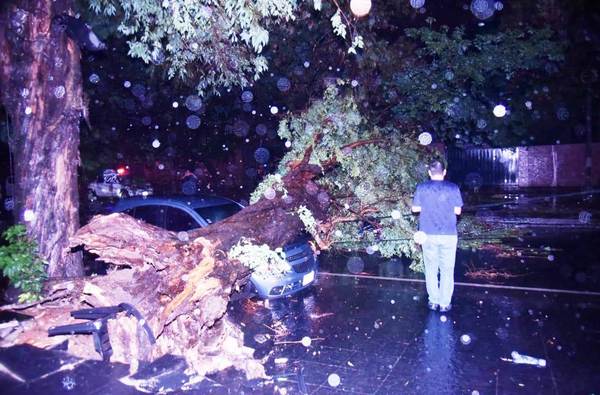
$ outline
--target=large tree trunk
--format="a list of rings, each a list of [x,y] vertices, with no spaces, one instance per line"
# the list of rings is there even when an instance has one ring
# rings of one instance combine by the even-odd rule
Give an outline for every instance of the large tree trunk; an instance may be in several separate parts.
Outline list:
[[[50,277],[78,276],[83,274],[80,254],[64,255],[63,251],[68,244],[68,239],[79,229],[78,209],[77,172],[79,161],[79,121],[83,106],[79,50],[60,29],[52,26],[52,16],[68,12],[71,4],[70,0],[3,1],[0,11],[0,89],[2,102],[10,117],[11,125],[10,148],[15,158],[15,214],[17,221],[27,220],[28,233],[38,244],[41,257],[48,263],[48,273]]]
[[[184,356],[192,368],[201,375],[231,366],[244,370],[249,378],[265,376],[262,365],[252,359],[252,350],[244,347],[241,330],[224,318],[231,293],[242,286],[249,278],[250,272],[238,262],[228,260],[227,251],[243,237],[251,238],[255,244],[265,243],[274,248],[282,246],[296,237],[303,226],[295,212],[300,205],[309,208],[318,219],[327,208],[317,198],[320,189],[311,181],[322,169],[302,162],[294,166],[282,180],[289,196],[280,196],[270,200],[264,198],[224,221],[189,233],[189,241],[181,241],[176,234],[135,220],[124,214],[114,214],[94,217],[91,222],[80,229],[71,241],[71,246],[84,245],[86,249],[118,267],[107,275],[93,278],[56,282],[49,285],[47,302],[24,310],[36,318],[28,323],[25,330],[8,336],[0,345],[5,346],[24,342],[44,347],[62,342],[65,337],[48,338],[46,332],[49,327],[74,322],[68,315],[71,310],[86,307],[112,306],[124,302],[131,304],[138,310],[156,338],[156,344],[151,343],[139,320],[121,313],[107,325],[114,353],[111,360],[130,364],[135,371],[139,360],[153,360],[167,353]],[[90,344],[81,344],[87,336],[71,336],[69,347],[73,353],[93,357],[95,352]]]

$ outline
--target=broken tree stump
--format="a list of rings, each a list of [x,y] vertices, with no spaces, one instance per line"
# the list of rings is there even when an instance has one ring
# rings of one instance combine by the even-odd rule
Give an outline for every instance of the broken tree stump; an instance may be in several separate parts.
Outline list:
[[[51,327],[74,323],[68,312],[82,308],[114,306],[124,303],[132,304],[144,317],[145,323],[122,312],[108,322],[108,331],[113,350],[111,361],[127,363],[134,372],[140,361],[150,361],[167,354],[183,356],[194,371],[202,375],[232,366],[244,371],[249,379],[265,376],[263,366],[252,358],[252,349],[244,347],[241,329],[225,317],[231,293],[240,288],[249,279],[251,272],[239,262],[227,259],[228,250],[244,236],[257,244],[267,244],[272,248],[281,247],[296,237],[304,226],[295,212],[300,205],[308,207],[317,218],[322,218],[327,206],[317,200],[318,186],[311,181],[321,170],[318,166],[306,165],[308,154],[302,163],[295,164],[283,179],[288,194],[285,199],[281,195],[272,200],[264,198],[226,219],[208,227],[188,232],[188,241],[181,241],[175,233],[147,224],[120,213],[95,217],[70,239],[70,248],[81,246],[115,267],[106,275],[47,283],[48,301],[20,310],[36,318],[20,332],[0,342],[2,346],[25,343],[46,347],[64,341],[65,337],[48,338],[46,330]],[[89,335],[70,336],[69,351],[80,356],[98,358],[93,349]],[[152,345],[142,325],[147,324],[156,338],[156,343]]]

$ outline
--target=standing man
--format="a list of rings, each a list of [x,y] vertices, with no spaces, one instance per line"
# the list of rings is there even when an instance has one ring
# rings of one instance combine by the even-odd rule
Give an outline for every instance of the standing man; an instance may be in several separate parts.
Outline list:
[[[428,305],[429,309],[447,313],[451,308],[451,302],[454,286],[454,271],[457,243],[456,216],[461,214],[463,203],[459,188],[456,184],[444,180],[446,170],[440,161],[434,161],[428,167],[429,180],[418,185],[414,197],[412,208],[413,213],[420,213],[419,224],[420,235],[425,237],[421,239],[425,269],[426,286],[429,298]],[[440,276],[438,284],[438,271]]]

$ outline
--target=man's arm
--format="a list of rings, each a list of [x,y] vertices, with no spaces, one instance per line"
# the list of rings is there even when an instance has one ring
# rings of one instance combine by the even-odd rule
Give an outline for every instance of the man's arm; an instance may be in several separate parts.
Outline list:
[[[460,191],[458,187],[457,186],[455,190],[454,205],[454,213],[457,215],[461,215],[462,211],[463,202],[462,197]]]
[[[421,203],[422,205],[421,198],[421,190],[420,186],[417,186],[413,199],[411,210],[414,213],[420,213],[421,211]]]

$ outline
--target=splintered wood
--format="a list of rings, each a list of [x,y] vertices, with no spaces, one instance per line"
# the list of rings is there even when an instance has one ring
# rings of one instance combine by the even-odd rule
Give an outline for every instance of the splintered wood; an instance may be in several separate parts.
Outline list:
[[[208,227],[187,232],[189,241],[178,240],[175,233],[141,222],[121,213],[95,217],[70,239],[69,249],[82,246],[113,266],[107,275],[72,280],[54,281],[48,285],[47,298],[42,302],[19,310],[34,317],[8,339],[0,340],[0,347],[23,343],[47,345],[67,340],[75,345],[80,338],[90,342],[91,337],[86,335],[47,337],[48,327],[78,322],[68,315],[71,311],[84,308],[114,306],[124,303],[134,306],[144,319],[139,319],[122,312],[108,320],[108,331],[113,350],[111,361],[127,363],[134,372],[141,361],[150,361],[167,354],[183,356],[192,370],[202,375],[232,366],[245,372],[248,378],[264,377],[265,373],[259,361],[253,359],[253,349],[244,346],[241,329],[225,317],[231,293],[241,288],[250,276],[251,272],[237,261],[229,261],[226,252],[244,236],[257,244],[266,244],[273,248],[281,247],[295,239],[303,228],[303,224],[295,213],[299,206],[307,207],[319,221],[324,219],[328,204],[318,201],[319,186],[305,187],[322,169],[318,166],[308,164],[309,149],[303,160],[295,165],[283,179],[288,195],[292,199],[262,199],[232,216]],[[91,345],[76,347],[69,346],[69,351],[87,358],[98,358]],[[157,341],[153,344],[146,329],[142,329],[146,323]]]

